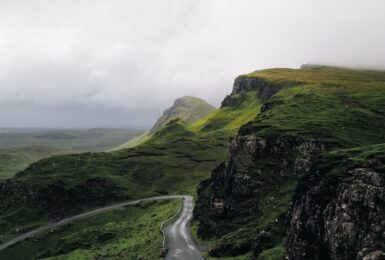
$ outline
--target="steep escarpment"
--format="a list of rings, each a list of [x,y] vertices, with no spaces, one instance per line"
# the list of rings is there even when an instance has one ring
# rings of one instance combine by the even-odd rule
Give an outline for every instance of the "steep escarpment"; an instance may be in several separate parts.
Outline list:
[[[221,107],[233,106],[243,101],[241,97],[241,99],[238,97],[243,95],[241,94],[251,91],[255,91],[259,99],[263,102],[267,101],[271,97],[282,88],[281,84],[274,83],[266,81],[264,78],[258,77],[248,77],[244,75],[237,77],[234,81],[232,94],[226,96],[222,102]]]
[[[315,157],[334,144],[326,140],[306,139],[290,136],[284,138],[249,136],[238,136],[230,143],[228,159],[214,170],[211,179],[202,182],[198,189],[198,200],[196,208],[196,216],[200,221],[198,235],[207,239],[215,237],[219,241],[211,246],[210,255],[215,256],[233,256],[253,251],[257,255],[264,250],[279,245],[282,238],[282,225],[289,207],[296,183],[299,177],[309,172]]]
[[[213,171],[210,179],[204,181],[199,185],[195,217],[199,221],[198,235],[209,240],[210,255],[216,257],[246,255],[259,259],[282,259],[285,255],[292,259],[351,259],[363,257],[362,249],[369,254],[374,252],[379,247],[367,247],[368,241],[377,239],[379,233],[383,232],[378,220],[383,218],[379,212],[384,209],[379,194],[374,196],[382,182],[373,168],[361,166],[370,164],[370,157],[364,159],[362,165],[345,171],[349,177],[344,178],[328,179],[317,170],[324,155],[345,148],[362,147],[383,142],[385,135],[385,110],[383,104],[385,100],[385,73],[381,72],[351,70],[326,67],[318,68],[305,68],[297,70],[287,69],[276,69],[257,71],[239,78],[235,82],[233,92],[224,102],[224,107],[242,104],[243,90],[254,94],[262,102],[260,114],[239,129],[237,137],[230,142],[228,158],[220,166]],[[355,223],[364,221],[365,225],[351,233],[352,224],[339,227],[339,218],[345,217],[342,211],[337,211],[333,198],[342,201],[349,197],[354,201],[354,195],[360,192],[351,189],[362,184],[360,197],[370,197],[371,206],[377,210],[376,214],[365,211],[353,210],[353,215],[357,215]],[[357,208],[365,209],[366,201],[360,200],[350,204]],[[339,169],[340,158],[336,158],[336,164],[330,165],[330,173]],[[372,226],[378,226],[376,235],[369,234]],[[363,178],[373,180],[374,175],[375,182],[363,183]],[[324,244],[336,248],[326,250]],[[349,238],[355,242],[343,242]],[[308,225],[312,225],[309,231],[306,231]],[[350,252],[345,254],[339,251]]]

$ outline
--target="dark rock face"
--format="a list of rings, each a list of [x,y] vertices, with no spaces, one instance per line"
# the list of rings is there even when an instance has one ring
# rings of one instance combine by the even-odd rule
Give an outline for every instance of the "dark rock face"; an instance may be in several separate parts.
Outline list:
[[[293,206],[287,219],[284,242],[289,259],[384,259],[385,255],[382,244],[385,239],[385,177],[369,167],[350,169],[343,177],[323,176],[323,174],[316,171],[303,179],[298,185]]]
[[[312,158],[321,150],[325,149],[325,143],[315,140],[298,140],[293,137],[289,137],[281,139],[265,139],[253,136],[239,136],[230,143],[228,159],[214,170],[211,179],[202,182],[198,189],[198,199],[194,216],[200,220],[200,225],[198,229],[198,235],[207,238],[214,236],[221,237],[235,228],[228,223],[235,223],[251,217],[258,218],[259,211],[258,198],[271,188],[290,179],[309,171],[312,162]],[[266,237],[261,235],[256,238],[256,241],[261,241],[257,246],[253,246],[257,255],[265,245],[259,245],[265,241],[271,242]],[[256,229],[255,234],[257,237],[258,232]],[[250,240],[249,251],[252,243]]]
[[[262,78],[256,77],[239,76],[235,80],[233,86],[233,90],[231,94],[226,96],[221,105],[221,107],[232,106],[238,104],[238,100],[233,97],[239,94],[249,91],[253,90],[257,92],[257,97],[263,102],[267,101],[271,97],[280,90],[282,86],[275,84],[269,82]]]

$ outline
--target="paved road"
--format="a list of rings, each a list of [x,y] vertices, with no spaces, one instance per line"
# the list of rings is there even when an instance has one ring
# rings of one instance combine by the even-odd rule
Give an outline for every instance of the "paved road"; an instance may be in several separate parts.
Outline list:
[[[192,217],[193,203],[192,197],[181,195],[168,195],[166,196],[158,196],[121,203],[116,204],[109,206],[100,208],[64,219],[57,222],[51,223],[21,235],[7,242],[0,245],[0,251],[25,239],[47,230],[67,223],[71,221],[97,213],[128,205],[136,204],[140,202],[149,201],[171,199],[177,199],[184,198],[184,203],[181,215],[175,222],[166,227],[165,232],[167,244],[169,251],[165,259],[181,259],[185,260],[194,259],[202,259],[194,244],[187,226]]]
[[[167,260],[202,260],[204,259],[201,255],[197,247],[192,238],[190,230],[188,229],[188,225],[192,218],[194,206],[192,197],[188,196],[184,196],[184,202],[182,212],[178,219],[174,222],[165,228],[166,243],[168,250],[166,257]]]

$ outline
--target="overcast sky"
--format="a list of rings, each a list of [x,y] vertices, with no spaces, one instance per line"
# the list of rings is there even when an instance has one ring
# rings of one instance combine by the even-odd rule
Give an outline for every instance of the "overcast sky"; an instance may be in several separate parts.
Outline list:
[[[379,0],[169,0],[16,0],[0,0],[0,126],[72,127],[123,126],[149,126],[175,98],[186,95],[193,95],[204,99],[218,106],[225,95],[231,92],[233,79],[238,75],[266,67],[298,67],[304,63],[316,63],[379,68],[385,68],[385,0]]]

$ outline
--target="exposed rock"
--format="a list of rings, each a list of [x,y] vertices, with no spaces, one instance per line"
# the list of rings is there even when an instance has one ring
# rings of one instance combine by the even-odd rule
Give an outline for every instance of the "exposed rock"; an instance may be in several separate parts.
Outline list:
[[[267,102],[263,104],[261,108],[261,113],[265,112],[269,110],[273,107],[273,103],[269,103]]]
[[[307,172],[311,166],[312,158],[325,148],[326,143],[316,140],[301,140],[294,137],[287,137],[279,139],[275,138],[264,138],[253,136],[238,136],[229,144],[229,154],[227,160],[214,170],[211,179],[201,183],[198,190],[198,198],[194,216],[200,220],[200,224],[198,230],[198,235],[207,238],[214,236],[222,236],[229,232],[233,231],[237,226],[230,223],[241,221],[243,219],[253,218],[258,219],[259,211],[258,199],[264,196],[275,186],[283,183],[291,178],[295,178]],[[267,198],[272,202],[275,198],[271,196]],[[255,241],[262,241],[262,236]],[[260,253],[256,248],[256,254]],[[272,222],[277,221],[272,218]]]
[[[363,257],[363,260],[381,260],[385,259],[385,253],[383,251],[377,250],[368,254]]]
[[[231,95],[226,96],[220,107],[233,106],[237,104],[243,100],[235,97],[247,91],[255,90],[257,94],[257,97],[263,102],[267,101],[271,97],[283,87],[279,85],[269,82],[262,78],[258,77],[239,76],[235,80],[233,86],[233,90]]]
[[[385,181],[384,176],[369,168],[355,168],[345,173],[341,179],[332,175],[326,176],[316,171],[311,174],[300,183],[297,189],[293,205],[288,218],[286,228],[285,245],[289,259],[371,259],[383,259],[384,253],[380,250],[378,242],[385,239]]]

